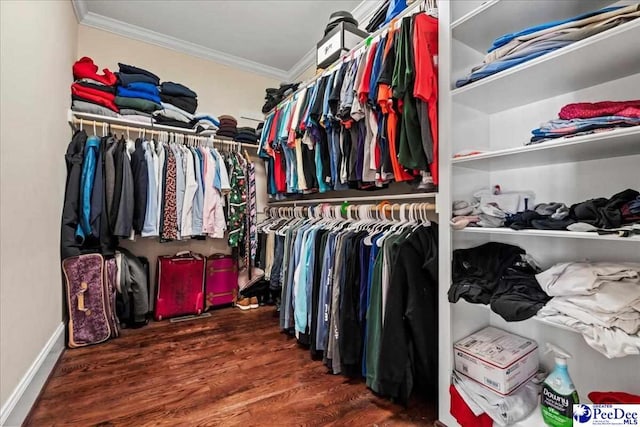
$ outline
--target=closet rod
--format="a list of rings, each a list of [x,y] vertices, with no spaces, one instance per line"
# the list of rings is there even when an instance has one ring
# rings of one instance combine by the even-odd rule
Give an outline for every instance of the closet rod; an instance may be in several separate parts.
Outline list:
[[[428,203],[386,204],[380,203],[375,205],[349,205],[345,207],[348,211],[356,212],[363,207],[367,206],[370,212],[404,211],[413,209],[417,207],[429,211],[435,211],[437,206],[433,203]],[[291,207],[266,207],[264,211],[265,215],[271,216],[272,212],[276,213],[276,215],[281,215],[282,212],[292,214],[295,212],[300,212],[307,215],[310,211],[310,207],[306,206],[295,207],[289,206]],[[340,205],[327,206],[328,208],[340,207]],[[299,209],[299,211],[294,211],[294,209]]]
[[[74,125],[91,126],[89,127],[97,126],[102,127],[107,125],[112,129],[130,132],[144,132],[145,134],[158,135],[162,133],[173,133],[185,135],[191,138],[194,138],[199,141],[211,141],[216,143],[234,146],[240,146],[244,148],[252,148],[256,149],[256,153],[252,153],[257,155],[257,147],[256,145],[221,139],[210,136],[197,135],[192,130],[188,129],[173,128],[167,127],[160,128],[151,124],[147,125],[143,123],[136,123],[130,126],[117,123],[115,119],[106,117],[87,114],[79,117],[74,113],[68,122]],[[93,116],[108,120],[101,120],[93,118],[88,118],[85,116]]]
[[[393,200],[406,200],[430,198],[436,198],[437,193],[429,192],[431,193],[414,193],[390,195],[358,196],[351,197],[333,198],[305,199],[289,200],[268,202],[268,206],[283,206],[301,204],[328,203],[332,203],[348,201],[358,202],[363,201],[372,201]]]
[[[390,22],[383,27],[375,31],[356,45],[347,53],[343,55],[332,64],[327,67],[320,73],[318,73],[302,84],[300,84],[299,89],[285,98],[266,114],[264,115],[266,116],[270,115],[275,110],[286,104],[289,100],[304,88],[309,86],[316,81],[316,80],[332,71],[347,58],[359,49],[364,46],[367,40],[372,40],[383,33],[388,30],[391,24],[401,20],[405,17],[413,14],[414,12],[425,4],[425,0],[419,0],[410,5]]]

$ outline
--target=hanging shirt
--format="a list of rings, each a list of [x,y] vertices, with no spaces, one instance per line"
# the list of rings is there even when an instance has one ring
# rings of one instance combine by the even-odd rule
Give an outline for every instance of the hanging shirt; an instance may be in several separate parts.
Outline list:
[[[158,189],[157,180],[158,172],[157,155],[153,147],[153,143],[145,140],[143,144],[145,159],[147,166],[148,193],[144,222],[141,236],[144,237],[158,236],[157,220],[158,212]]]
[[[192,222],[192,235],[197,236],[202,235],[203,217],[204,187],[203,184],[201,162],[201,154],[197,149],[192,147],[191,150],[193,156],[194,162],[195,177],[197,185],[196,191],[194,196]]]
[[[162,223],[165,189],[165,185],[164,172],[166,168],[166,158],[164,146],[162,143],[156,143],[156,151],[157,157],[154,158],[155,168],[154,168],[157,173],[156,177],[157,191],[157,202],[156,221],[154,230],[159,234],[161,230],[161,221]]]
[[[198,185],[196,180],[195,165],[193,156],[188,147],[182,147],[183,157],[186,161],[185,178],[185,191],[182,211],[181,224],[182,236],[185,237],[193,235],[193,208],[195,195],[197,191]]]

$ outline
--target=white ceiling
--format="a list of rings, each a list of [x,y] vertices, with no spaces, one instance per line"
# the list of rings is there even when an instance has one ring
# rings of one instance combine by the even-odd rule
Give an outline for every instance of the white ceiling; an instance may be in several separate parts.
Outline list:
[[[80,23],[185,52],[281,79],[292,78],[311,65],[315,58],[313,52],[316,44],[323,36],[325,27],[332,12],[339,10],[352,11],[357,19],[364,20],[380,2],[369,0],[180,0],[151,1],[147,0],[72,0]]]

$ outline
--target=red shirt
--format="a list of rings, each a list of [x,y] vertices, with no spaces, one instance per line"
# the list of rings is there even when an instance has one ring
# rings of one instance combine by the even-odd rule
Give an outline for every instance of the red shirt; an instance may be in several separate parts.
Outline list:
[[[414,97],[427,103],[433,143],[433,162],[429,165],[434,184],[438,185],[438,112],[437,108],[438,92],[438,82],[437,78],[438,74],[437,66],[438,56],[438,20],[424,12],[423,14],[418,14],[415,18],[413,36],[413,42],[415,69]]]
[[[97,104],[101,105],[116,112],[120,111],[114,102],[115,98],[114,94],[83,86],[73,83],[71,86],[72,94],[77,97],[88,101]]]
[[[97,75],[98,67],[94,63],[92,59],[88,57],[83,57],[73,64],[73,75],[76,80],[86,78],[94,80],[107,85],[112,86],[117,83],[117,78],[109,69],[103,69],[103,75]]]

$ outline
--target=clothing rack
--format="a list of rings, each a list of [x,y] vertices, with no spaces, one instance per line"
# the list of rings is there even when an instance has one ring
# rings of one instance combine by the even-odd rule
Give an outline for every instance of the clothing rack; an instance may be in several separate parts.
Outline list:
[[[283,217],[287,218],[291,217],[328,218],[342,218],[343,213],[349,219],[387,219],[396,220],[393,215],[394,212],[399,212],[399,220],[407,219],[412,220],[418,218],[423,219],[427,219],[427,214],[436,210],[436,205],[433,203],[411,203],[391,204],[387,201],[383,201],[375,205],[370,204],[356,205],[331,205],[327,203],[323,203],[316,206],[265,207],[264,213],[268,218],[279,217]],[[391,217],[386,217],[388,212]]]
[[[407,16],[412,15],[418,11],[424,11],[431,15],[437,16],[437,2],[434,0],[419,0],[410,5],[387,24],[383,27],[377,30],[361,41],[348,52],[342,56],[322,72],[317,74],[298,86],[298,90],[292,93],[285,98],[266,114],[265,116],[272,114],[276,109],[280,108],[292,99],[303,88],[311,86],[314,82],[320,78],[329,74],[349,58],[353,58],[354,54],[360,49],[368,45],[377,38],[381,37],[383,33],[387,32],[392,25],[396,25],[398,21]]]
[[[247,149],[254,149],[249,152],[257,157],[257,146],[252,144],[245,143],[196,134],[195,130],[148,123],[86,113],[80,113],[69,110],[68,115],[68,122],[73,127],[78,126],[82,128],[84,126],[90,126],[94,128],[94,134],[98,127],[109,128],[129,133],[136,132],[141,135],[145,135],[149,134],[153,135],[174,134],[183,136],[186,142],[193,141],[196,143],[200,142],[204,143],[208,142],[226,145],[233,147],[241,147],[247,151]]]
[[[384,195],[363,196],[359,196],[335,198],[302,199],[297,199],[268,202],[269,206],[284,206],[300,204],[310,204],[331,203],[342,202],[349,200],[356,202],[369,201],[392,200],[412,200],[429,198],[429,199],[437,197],[437,193],[429,192],[427,193],[410,193],[406,194]]]

